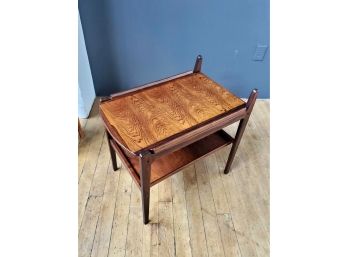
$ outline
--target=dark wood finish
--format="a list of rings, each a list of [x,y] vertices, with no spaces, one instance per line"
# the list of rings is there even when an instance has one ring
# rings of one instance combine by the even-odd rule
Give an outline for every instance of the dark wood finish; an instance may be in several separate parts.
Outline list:
[[[134,169],[132,165],[130,163],[128,158],[134,158],[134,156],[132,157],[127,156],[124,152],[114,140],[111,140],[111,144],[112,146],[116,151],[123,164],[127,169],[130,174],[138,187],[141,188],[140,176],[139,175]],[[138,159],[139,159],[139,157],[135,157]]]
[[[253,107],[256,101],[258,95],[258,91],[257,89],[253,89],[250,95],[249,96],[248,100],[246,104],[247,111],[250,115],[251,114]]]
[[[156,155],[151,154],[152,160],[151,168],[150,187],[181,170],[195,161],[227,145],[232,143],[234,140],[231,136],[224,131],[220,130],[194,143],[169,154],[159,157]],[[138,186],[141,187],[141,183],[140,179],[141,175],[141,168],[139,161],[140,157],[130,157],[125,154],[115,141],[110,141],[117,152],[121,160],[130,172],[131,176],[135,179]]]
[[[194,130],[184,133],[170,141],[166,142],[162,144],[157,147],[152,148],[151,150],[156,156],[160,156],[176,150],[181,148],[205,137],[245,117],[246,113],[246,109],[244,108],[226,116],[222,119],[218,119],[211,122]]]
[[[151,88],[122,97],[100,103],[100,110],[113,129],[117,131],[123,142],[118,142],[131,152],[136,153],[179,133],[191,130],[219,116],[240,108],[244,107],[246,103],[201,73],[195,73],[164,83],[160,86]]]
[[[245,107],[239,110],[227,112],[199,125],[190,129],[177,134],[141,150],[135,153],[131,152],[128,148],[124,147],[123,139],[119,135],[116,130],[112,127],[102,112],[100,114],[104,121],[105,127],[108,132],[112,135],[114,139],[122,149],[128,157],[139,156],[140,151],[149,151],[156,154],[156,156],[162,155],[169,151],[174,151],[204,137],[205,136],[215,132],[224,127],[243,118],[247,114]],[[175,146],[175,149],[172,147]]]
[[[185,71],[187,72],[180,73],[176,75],[172,76],[156,81],[140,86],[124,91],[112,94],[109,98],[108,100],[114,99],[114,98],[122,96],[126,96],[131,94],[135,92],[139,92],[146,89],[153,87],[158,86],[166,82],[182,77],[186,76],[193,73],[193,71]]]
[[[196,59],[195,65],[193,71],[195,73],[197,73],[201,71],[201,68],[203,59],[201,55],[198,55]]]
[[[194,70],[123,92],[115,94],[107,98],[103,98],[100,103],[100,114],[104,122],[107,131],[111,157],[115,162],[113,166],[115,171],[117,167],[115,152],[119,155],[122,162],[128,170],[142,194],[143,220],[146,225],[149,221],[149,209],[150,187],[169,177],[195,161],[233,142],[224,173],[228,173],[257,97],[257,90],[253,90],[246,103],[200,72],[203,58],[199,55],[196,60]],[[221,129],[237,121],[240,121],[235,140]]]
[[[246,117],[242,119],[239,123],[237,131],[235,136],[235,140],[233,144],[230,152],[228,158],[224,171],[224,174],[228,174],[233,161],[237,150],[241,140],[243,134],[250,116],[251,112],[256,101],[257,96],[258,94],[257,89],[254,89],[251,93],[247,102],[247,113]]]
[[[139,159],[138,162],[140,166],[140,167],[141,189],[143,214],[143,223],[146,224],[149,222],[149,210],[150,192],[150,188],[151,160],[151,154],[150,152],[146,152],[142,154],[141,154]]]
[[[113,169],[115,172],[118,168],[117,167],[117,162],[115,150],[112,146],[111,143],[112,138],[108,131],[106,131],[108,144],[111,158]]]
[[[110,124],[102,112],[100,112],[100,116],[101,116],[104,122],[105,127],[106,129],[112,137],[125,152],[126,152],[127,156],[139,156],[129,151],[128,148],[124,147],[125,144],[123,140],[117,132]]]
[[[169,154],[157,158],[157,155],[154,159],[151,166],[151,187],[166,178],[174,174],[182,169],[196,160],[201,158],[233,142],[233,138],[225,132],[221,130],[189,145]],[[129,158],[129,161],[133,167],[136,172],[140,175],[141,171],[140,167],[138,163],[137,158]]]

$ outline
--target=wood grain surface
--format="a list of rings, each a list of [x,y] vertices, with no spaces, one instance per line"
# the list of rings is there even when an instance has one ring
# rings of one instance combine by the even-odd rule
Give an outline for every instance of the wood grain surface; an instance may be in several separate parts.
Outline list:
[[[157,86],[137,91],[125,96],[116,97],[109,101],[102,102],[100,105],[100,110],[105,118],[122,139],[124,146],[132,152],[136,152],[174,135],[193,128],[214,118],[225,113],[238,109],[244,106],[245,102],[240,99],[212,80],[202,73],[195,73],[180,78],[169,81]]]
[[[150,182],[152,186],[175,173],[184,167],[190,164],[194,161],[205,156],[210,153],[215,151],[218,149],[231,143],[232,139],[225,131],[219,131],[215,133],[210,135],[205,138],[194,143],[179,150],[154,160],[151,165],[151,173]],[[139,163],[139,159],[136,157],[126,157],[134,170],[138,173],[140,178],[141,170]],[[228,140],[227,136],[230,138]]]

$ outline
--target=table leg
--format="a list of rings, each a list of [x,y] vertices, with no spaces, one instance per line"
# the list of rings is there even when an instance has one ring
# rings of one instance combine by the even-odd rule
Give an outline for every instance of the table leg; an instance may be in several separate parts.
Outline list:
[[[150,191],[150,184],[151,164],[151,159],[148,152],[145,154],[140,154],[140,161],[141,173],[140,171],[141,179],[141,191],[142,199],[143,219],[143,223],[146,224],[149,222],[149,211]]]
[[[248,118],[250,117],[245,117],[247,118],[242,119],[239,123],[234,142],[233,142],[231,150],[229,155],[228,158],[224,172],[224,174],[228,174],[230,170],[231,165],[233,161],[237,150],[243,134],[248,121]]]
[[[110,141],[111,141],[112,138],[108,131],[106,131],[108,144],[111,157],[112,164],[113,166],[113,170],[116,171],[118,169],[117,166],[116,154],[115,150],[112,146]]]
[[[234,142],[233,143],[232,148],[228,157],[228,158],[224,172],[224,174],[228,174],[230,170],[231,165],[234,159],[236,152],[241,140],[243,134],[250,116],[254,105],[255,104],[258,93],[257,89],[253,89],[250,95],[246,104],[247,114],[239,123]]]

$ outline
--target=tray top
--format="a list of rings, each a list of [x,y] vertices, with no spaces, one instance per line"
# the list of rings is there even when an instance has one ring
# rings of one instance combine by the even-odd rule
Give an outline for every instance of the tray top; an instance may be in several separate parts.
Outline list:
[[[245,106],[245,102],[240,99],[212,80],[202,73],[193,73],[183,77],[177,78],[149,88],[139,90],[123,96],[118,96],[107,101],[100,103],[100,109],[103,119],[109,126],[110,131],[113,136],[117,133],[116,139],[118,138],[121,144],[130,151],[134,153],[138,152],[143,149],[147,148],[179,133],[191,130],[216,118],[225,114],[230,113]]]

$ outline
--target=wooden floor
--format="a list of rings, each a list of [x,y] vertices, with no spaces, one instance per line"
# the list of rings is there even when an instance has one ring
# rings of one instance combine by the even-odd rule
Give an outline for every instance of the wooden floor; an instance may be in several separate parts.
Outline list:
[[[196,257],[227,256],[254,257],[269,256],[269,101],[258,100],[255,106],[238,150],[231,171],[228,175],[222,174],[230,147],[225,148],[199,161],[151,188],[149,224],[143,226],[140,191],[124,167],[115,172],[112,169],[105,133],[96,103],[88,120],[80,120],[84,129],[86,137],[79,142],[78,175],[79,180],[78,195],[79,257],[132,256],[156,256],[160,257],[173,256],[192,256]],[[225,130],[234,135],[237,125],[232,125]]]

